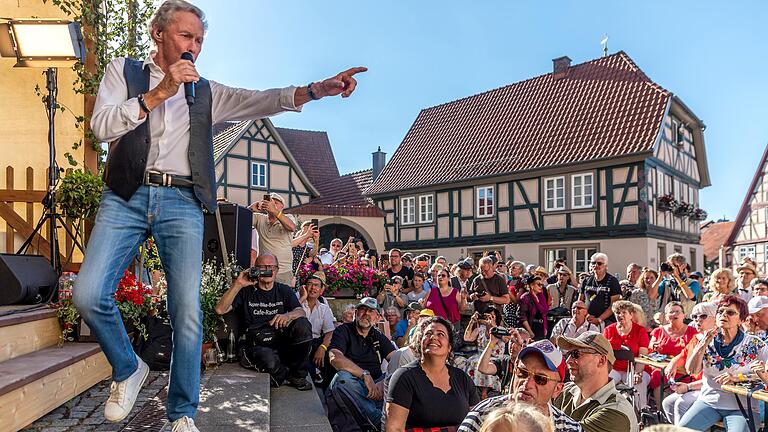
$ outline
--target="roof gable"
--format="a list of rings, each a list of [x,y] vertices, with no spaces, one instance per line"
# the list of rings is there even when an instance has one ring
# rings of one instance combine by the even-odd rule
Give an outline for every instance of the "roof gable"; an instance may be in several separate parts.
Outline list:
[[[623,51],[612,55],[570,67],[564,77],[559,78],[550,73],[455,101],[422,110],[382,173],[366,193],[373,195],[454,182],[468,179],[495,176],[547,167],[558,166],[653,151],[671,93],[650,80]],[[441,168],[425,170],[425,165]]]
[[[766,182],[765,176],[768,174],[768,144],[763,153],[749,187],[746,192],[745,197],[740,208],[729,236],[728,236],[726,244],[731,246],[737,241],[737,237],[744,227],[753,209],[764,208],[768,205],[768,199],[764,196],[758,196],[757,192],[760,185]]]

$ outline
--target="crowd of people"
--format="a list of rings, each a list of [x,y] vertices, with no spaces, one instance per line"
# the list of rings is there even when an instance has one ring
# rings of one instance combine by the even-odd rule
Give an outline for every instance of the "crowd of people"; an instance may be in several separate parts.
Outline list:
[[[722,385],[767,382],[768,280],[759,278],[754,262],[747,259],[734,272],[723,267],[708,277],[692,271],[684,256],[676,252],[656,269],[630,263],[623,278],[609,272],[609,257],[603,253],[592,254],[586,272],[575,274],[561,258],[549,269],[488,253],[450,263],[447,259],[393,249],[379,255],[365,248],[361,239],[332,239],[327,249],[321,247],[318,226],[304,222],[294,235],[280,218],[257,215],[267,223],[255,227],[262,240],[281,232],[281,242],[260,241],[254,248],[254,267],[236,280],[220,302],[220,314],[238,307],[249,324],[241,354],[241,364],[271,373],[274,385],[289,384],[303,391],[312,388],[307,376],[330,397],[340,392],[369,425],[384,431],[401,431],[416,428],[450,427],[463,431],[503,430],[505,422],[535,425],[543,431],[637,431],[649,412],[659,421],[704,431],[720,420],[729,431],[746,431],[759,415],[759,406],[722,389]],[[334,314],[324,297],[327,267],[352,262],[388,274],[385,286]],[[281,197],[271,194],[277,205],[258,203],[251,209],[281,214]],[[327,404],[332,425],[344,424],[337,408],[338,398]],[[300,281],[296,279],[298,266],[312,264],[314,273]],[[639,364],[637,358],[656,359],[663,367]],[[279,257],[292,257],[285,271]],[[273,251],[274,244],[292,250]]]

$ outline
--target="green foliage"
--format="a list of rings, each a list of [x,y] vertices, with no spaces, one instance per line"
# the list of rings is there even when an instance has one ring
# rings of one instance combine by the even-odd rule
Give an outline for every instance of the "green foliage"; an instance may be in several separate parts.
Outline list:
[[[57,189],[57,200],[63,215],[68,218],[77,220],[82,219],[87,219],[93,217],[97,212],[100,202],[103,185],[102,178],[89,172],[78,169],[70,172],[63,178]]]
[[[89,47],[88,56],[95,56],[95,71],[89,72],[83,64],[77,64],[72,68],[77,74],[77,79],[71,86],[76,93],[95,96],[107,66],[112,59],[120,57],[144,58],[149,54],[150,40],[145,25],[151,17],[155,8],[152,0],[58,0],[51,0],[51,3],[58,7],[71,19],[81,23],[84,29],[84,37],[92,41],[93,45]],[[104,152],[100,143],[89,129],[84,126],[91,120],[83,116],[74,116],[77,128],[84,132],[86,140],[92,142],[92,148],[102,156]],[[69,154],[67,158],[70,165],[78,165],[73,157]],[[56,107],[64,112],[73,112],[60,104]],[[73,144],[73,151],[81,146],[83,142]],[[39,87],[35,91],[40,95]],[[49,0],[42,0],[45,4]]]
[[[223,294],[229,287],[232,281],[232,275],[237,275],[238,273],[229,271],[224,265],[219,265],[214,261],[209,260],[203,263],[200,294],[201,300],[201,307],[203,315],[203,342],[211,342],[217,340],[217,332],[220,325],[225,323],[223,317],[216,313],[215,307]],[[234,254],[229,260],[234,263]]]

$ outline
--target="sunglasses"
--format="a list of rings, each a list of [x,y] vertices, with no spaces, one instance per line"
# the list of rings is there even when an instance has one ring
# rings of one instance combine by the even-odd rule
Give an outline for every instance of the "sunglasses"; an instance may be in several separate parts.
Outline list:
[[[708,314],[693,314],[695,315],[691,315],[691,319],[695,321],[696,320],[700,319],[704,320],[708,318]]]
[[[739,312],[731,309],[719,309],[717,312],[718,315],[722,315],[723,314],[729,317],[733,317],[734,316],[739,315]]]
[[[573,349],[575,350],[568,351],[565,356],[565,359],[572,358],[576,360],[579,360],[582,355],[585,354],[598,354],[598,352],[594,350],[585,350]]]
[[[558,379],[549,377],[545,375],[532,372],[522,366],[515,366],[515,373],[516,377],[523,380],[527,379],[532,378],[537,385],[542,386],[546,386],[550,381],[559,382],[561,381]]]
[[[604,263],[602,262],[598,262],[592,261],[591,260],[590,265],[598,266],[602,266]]]

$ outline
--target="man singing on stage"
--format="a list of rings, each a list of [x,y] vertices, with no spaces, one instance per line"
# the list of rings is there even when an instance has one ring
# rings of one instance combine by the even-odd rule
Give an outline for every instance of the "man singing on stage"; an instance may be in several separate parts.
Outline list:
[[[155,238],[168,283],[168,310],[173,329],[173,350],[167,408],[173,431],[198,431],[193,422],[199,399],[202,317],[199,292],[201,278],[203,211],[212,212],[216,209],[216,189],[212,141],[212,124],[229,120],[255,119],[285,111],[299,111],[302,104],[327,96],[349,97],[357,86],[353,76],[366,68],[352,68],[331,78],[305,86],[259,91],[227,87],[199,76],[193,63],[201,51],[206,29],[205,15],[200,9],[183,0],[166,0],[157,11],[148,25],[155,47],[145,61],[117,58],[108,65],[100,86],[91,122],[92,131],[99,140],[110,143],[105,173],[106,185],[94,228],[74,291],[74,300],[78,310],[97,338],[113,369],[111,392],[105,407],[105,417],[114,423],[123,420],[130,412],[148,373],[148,366],[134,353],[112,296],[119,280],[143,241],[151,234]]]

